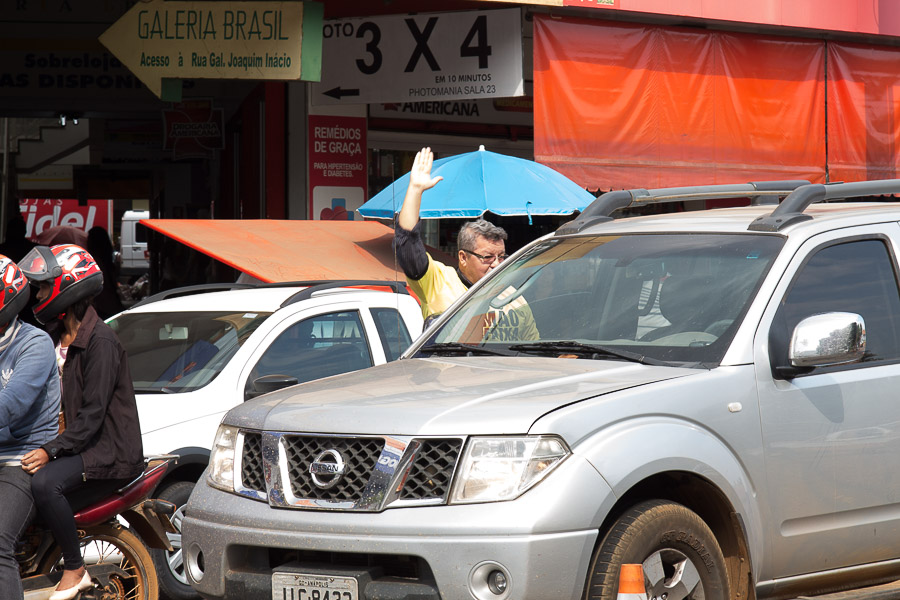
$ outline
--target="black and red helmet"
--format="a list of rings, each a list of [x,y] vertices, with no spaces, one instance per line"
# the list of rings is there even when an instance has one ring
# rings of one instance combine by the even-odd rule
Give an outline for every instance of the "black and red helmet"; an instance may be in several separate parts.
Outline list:
[[[16,263],[0,253],[0,277],[3,287],[0,297],[0,326],[4,326],[11,322],[26,305],[30,295],[27,279]]]
[[[47,283],[52,287],[49,296],[34,306],[33,311],[37,320],[43,324],[47,324],[66,311],[66,309],[83,298],[91,298],[101,291],[103,284],[102,272],[93,257],[82,247],[72,244],[62,244],[51,247],[38,246],[31,250],[20,262],[20,268],[29,281],[36,285]]]

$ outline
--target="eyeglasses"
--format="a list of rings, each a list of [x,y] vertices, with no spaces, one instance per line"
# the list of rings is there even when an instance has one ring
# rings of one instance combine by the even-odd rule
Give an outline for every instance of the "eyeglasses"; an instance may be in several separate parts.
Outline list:
[[[481,255],[472,251],[463,248],[463,251],[481,260],[485,264],[489,265],[494,263],[495,261],[499,262],[503,262],[507,257],[508,259],[508,254],[492,255]]]

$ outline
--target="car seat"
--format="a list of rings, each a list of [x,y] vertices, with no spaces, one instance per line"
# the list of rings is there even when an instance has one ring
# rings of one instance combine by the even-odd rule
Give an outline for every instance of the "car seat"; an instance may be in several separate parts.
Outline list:
[[[650,331],[641,338],[642,341],[652,341],[671,335],[688,331],[703,332],[711,325],[719,321],[720,312],[716,306],[717,299],[711,296],[712,287],[709,278],[702,276],[693,276],[685,274],[669,275],[661,284],[659,291],[659,309],[661,313],[670,324]]]

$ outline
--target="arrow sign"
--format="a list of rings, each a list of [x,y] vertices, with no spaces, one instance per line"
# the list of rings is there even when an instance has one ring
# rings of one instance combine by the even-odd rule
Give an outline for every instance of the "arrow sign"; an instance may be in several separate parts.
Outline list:
[[[370,16],[358,18],[324,20],[322,25],[323,57],[322,82],[310,86],[310,99],[313,105],[435,102],[516,96],[524,96],[522,14],[520,7],[506,9]]]
[[[323,94],[327,95],[333,98],[339,99],[345,96],[359,96],[360,91],[358,88],[354,89],[343,89],[340,87],[336,87],[329,90],[323,92]]]
[[[321,73],[322,5],[318,3],[290,1],[274,2],[227,2],[150,0],[138,2],[99,37],[100,41],[154,93],[161,98],[163,78],[284,80],[318,81]]]

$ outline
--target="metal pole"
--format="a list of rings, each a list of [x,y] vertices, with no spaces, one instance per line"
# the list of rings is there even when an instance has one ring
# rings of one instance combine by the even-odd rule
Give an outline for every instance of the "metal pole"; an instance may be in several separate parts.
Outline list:
[[[2,183],[2,192],[0,192],[0,232],[1,230],[4,243],[5,241],[5,227],[7,220],[7,203],[9,183],[8,173],[9,167],[9,117],[4,117],[3,121],[4,125],[3,130],[3,172],[1,181]]]

